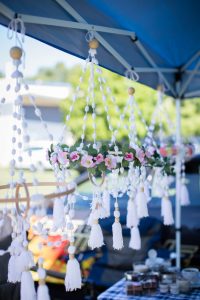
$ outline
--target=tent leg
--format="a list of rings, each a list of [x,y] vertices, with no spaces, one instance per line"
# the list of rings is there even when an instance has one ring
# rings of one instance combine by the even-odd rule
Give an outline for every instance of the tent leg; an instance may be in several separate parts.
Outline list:
[[[176,266],[179,270],[181,266],[181,205],[180,200],[181,180],[181,157],[179,151],[178,152],[176,158],[176,191],[175,216],[175,220],[176,240]],[[178,150],[181,146],[181,104],[180,99],[176,99],[176,143]]]

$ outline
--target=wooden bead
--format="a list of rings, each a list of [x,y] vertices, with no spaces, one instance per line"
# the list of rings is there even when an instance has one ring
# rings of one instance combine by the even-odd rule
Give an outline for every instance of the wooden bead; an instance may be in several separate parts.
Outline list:
[[[89,44],[89,48],[93,49],[97,49],[99,47],[99,43],[98,40],[94,39],[90,41]]]
[[[22,49],[16,46],[14,48],[13,46],[10,50],[10,55],[12,59],[19,60],[22,56]]]
[[[129,87],[128,92],[129,95],[133,95],[135,93],[135,89],[133,87]]]

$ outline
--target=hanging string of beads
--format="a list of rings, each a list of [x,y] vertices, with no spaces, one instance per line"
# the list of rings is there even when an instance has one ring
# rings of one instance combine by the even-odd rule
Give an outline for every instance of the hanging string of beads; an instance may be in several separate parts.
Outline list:
[[[188,189],[186,183],[188,182],[186,182],[185,165],[185,157],[182,157],[181,168],[181,182],[180,197],[180,201],[182,206],[186,206],[190,204],[190,199]]]

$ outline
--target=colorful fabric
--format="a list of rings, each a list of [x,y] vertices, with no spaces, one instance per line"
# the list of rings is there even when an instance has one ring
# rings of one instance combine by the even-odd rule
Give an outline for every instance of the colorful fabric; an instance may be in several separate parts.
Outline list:
[[[155,294],[151,296],[131,296],[126,294],[125,283],[125,279],[122,279],[115,284],[97,297],[98,300],[148,300],[158,300],[156,299],[163,300],[200,300],[200,290],[196,289],[191,292],[192,293],[187,294],[173,295],[169,294],[165,295],[158,293]]]

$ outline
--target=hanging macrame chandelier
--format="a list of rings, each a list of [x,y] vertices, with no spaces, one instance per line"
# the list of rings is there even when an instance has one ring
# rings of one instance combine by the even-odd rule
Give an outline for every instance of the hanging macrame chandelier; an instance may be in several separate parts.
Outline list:
[[[169,164],[168,159],[163,159],[159,153],[151,132],[148,131],[148,127],[134,98],[135,89],[131,87],[128,90],[129,97],[123,111],[119,117],[118,127],[114,128],[112,124],[107,101],[107,96],[111,97],[114,106],[118,112],[119,110],[114,98],[110,95],[111,91],[102,75],[102,71],[98,64],[98,61],[96,57],[99,44],[97,40],[93,38],[89,42],[89,54],[83,69],[84,74],[89,67],[90,73],[88,88],[88,95],[86,96],[85,113],[83,119],[81,142],[77,143],[70,147],[68,145],[60,143],[56,145],[51,144],[48,153],[48,158],[53,168],[61,171],[67,168],[72,169],[81,167],[88,171],[89,178],[93,185],[93,198],[88,223],[91,227],[91,231],[88,243],[89,247],[93,249],[100,247],[104,244],[102,231],[98,221],[110,215],[109,202],[110,194],[115,199],[114,208],[113,239],[113,248],[119,250],[123,247],[123,241],[118,200],[119,197],[126,193],[129,195],[127,219],[127,225],[131,230],[131,234],[130,247],[137,250],[141,248],[141,243],[138,228],[140,218],[148,217],[148,212],[147,203],[149,199],[149,190],[147,178],[147,168],[160,167],[164,175],[169,169]],[[98,130],[96,122],[96,99],[95,91],[97,88],[101,93],[102,105],[104,108],[108,124],[108,128],[111,134],[111,141],[106,143],[98,141]],[[129,112],[129,124],[127,134],[130,142],[122,146],[117,140],[117,135],[119,128],[123,125],[126,112]],[[144,124],[148,134],[145,140],[145,146],[142,145],[137,135],[136,122],[135,124],[136,111]],[[85,139],[86,124],[90,107],[92,108],[93,132],[92,136],[93,142],[88,143]],[[73,97],[73,101],[69,109],[69,113],[66,118],[67,124],[70,119],[80,91],[80,86],[83,80],[82,75],[80,78],[80,84],[76,89],[76,93]],[[96,179],[96,174],[101,177],[100,183]],[[97,74],[98,79],[95,83],[95,74]],[[124,173],[127,169],[127,174]]]
[[[8,29],[8,38],[14,40],[15,44],[10,50],[10,54],[13,64],[13,69],[10,82],[6,86],[5,96],[0,100],[3,105],[8,97],[13,97],[13,103],[12,125],[13,135],[11,139],[12,146],[10,166],[10,183],[0,187],[1,190],[6,190],[6,197],[0,199],[0,203],[5,203],[5,207],[3,211],[1,224],[8,215],[11,219],[12,229],[12,241],[10,247],[5,251],[1,250],[0,254],[10,253],[10,257],[8,265],[8,281],[14,283],[21,282],[21,300],[36,300],[48,300],[50,299],[47,287],[45,283],[46,273],[43,267],[43,259],[39,257],[38,264],[38,269],[39,285],[36,293],[30,269],[36,265],[32,254],[28,247],[27,232],[30,228],[30,219],[33,212],[32,208],[34,207],[34,214],[41,216],[46,214],[44,207],[45,200],[58,199],[62,202],[65,197],[70,194],[72,199],[75,190],[73,182],[67,184],[64,179],[66,173],[59,174],[55,173],[57,182],[39,182],[36,177],[37,168],[32,161],[32,151],[30,145],[30,138],[28,125],[23,107],[23,92],[29,90],[29,86],[25,81],[23,77],[22,67],[25,57],[25,53],[23,48],[25,29],[23,21],[19,18],[15,18],[10,23]],[[43,120],[41,111],[37,108],[34,96],[28,95],[29,99],[35,110],[35,114],[39,119],[46,132],[51,143],[54,137],[50,134],[47,124]],[[33,176],[32,182],[27,183],[22,167],[24,153],[28,154],[30,161],[30,170]],[[47,239],[50,232],[41,222],[34,226],[37,233]],[[41,186],[46,187],[53,186],[57,187],[57,192],[48,194],[38,194],[37,188]],[[35,187],[35,194],[30,195],[29,187]],[[79,287],[76,281],[75,288],[81,287],[81,274],[79,277]],[[6,203],[14,203],[15,207],[9,209]],[[25,189],[25,197],[21,197],[21,188]],[[68,238],[63,231],[62,239],[68,240]],[[73,252],[73,240],[69,250]],[[73,282],[68,288],[73,290]],[[73,256],[71,252],[71,261]],[[78,271],[80,272],[79,264]]]

